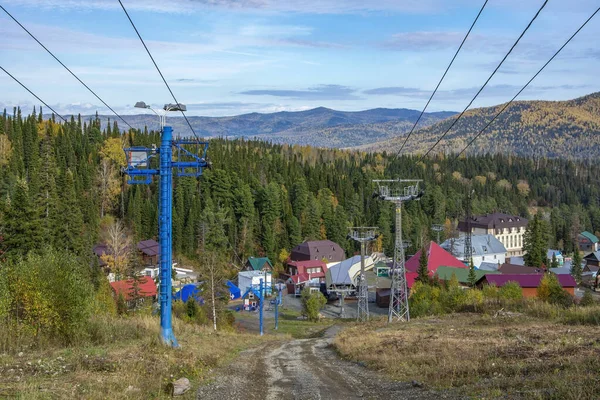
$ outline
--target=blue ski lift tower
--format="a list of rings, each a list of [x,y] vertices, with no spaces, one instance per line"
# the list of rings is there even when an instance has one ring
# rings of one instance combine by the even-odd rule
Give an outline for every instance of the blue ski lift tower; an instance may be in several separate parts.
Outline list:
[[[198,177],[202,175],[203,169],[209,167],[206,157],[209,142],[202,142],[198,140],[182,139],[174,140],[172,127],[166,125],[166,114],[170,111],[186,111],[186,106],[182,104],[166,104],[163,108],[163,112],[159,113],[144,102],[137,102],[134,107],[149,109],[159,116],[162,131],[160,148],[133,147],[124,149],[127,160],[127,166],[123,172],[129,176],[128,184],[150,184],[153,176],[158,176],[159,182],[159,238],[160,252],[159,261],[160,291],[159,295],[160,311],[161,336],[164,343],[169,346],[179,347],[172,328],[172,281],[172,202],[173,194],[172,185],[173,169],[176,169],[176,176]]]

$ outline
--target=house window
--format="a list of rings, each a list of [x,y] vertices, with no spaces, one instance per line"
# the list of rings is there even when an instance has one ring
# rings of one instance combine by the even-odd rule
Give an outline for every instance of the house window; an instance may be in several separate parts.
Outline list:
[[[482,259],[482,261],[485,261],[485,256],[483,256]]]
[[[251,303],[252,307],[256,307],[257,305],[257,303],[255,302],[253,302]]]
[[[497,255],[494,255],[494,259],[497,259]]]
[[[248,298],[250,299],[254,299],[254,294],[253,293],[249,293]]]

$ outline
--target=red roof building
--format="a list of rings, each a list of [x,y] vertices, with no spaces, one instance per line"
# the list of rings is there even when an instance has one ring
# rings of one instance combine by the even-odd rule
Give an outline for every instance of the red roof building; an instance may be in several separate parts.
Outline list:
[[[435,242],[431,241],[427,249],[426,249],[428,257],[428,270],[430,275],[434,275],[438,267],[443,266],[462,268],[468,268],[467,266],[442,248]],[[421,256],[421,250],[420,250],[406,262],[405,266],[407,273],[407,280],[408,278],[408,272],[417,272],[419,267],[419,260]]]
[[[135,294],[134,283],[132,279],[125,280],[112,282],[110,284],[117,297],[122,293],[126,301],[132,300]],[[144,276],[139,279],[138,292],[140,297],[144,298],[151,297],[155,297],[157,294],[157,287],[155,283],[151,278]]]
[[[495,275],[486,274],[481,283],[486,284],[494,285],[498,287],[502,287],[509,282],[515,282],[522,288],[523,296],[526,297],[533,297],[537,296],[537,289],[544,275],[543,273],[535,273],[533,274],[493,274]],[[567,274],[560,274],[556,276],[562,288],[572,295],[574,295],[574,290],[576,286],[576,282],[572,276]]]
[[[301,275],[303,274],[310,275],[311,279],[314,278],[325,278],[327,269],[327,266],[325,262],[321,260],[308,260],[306,261],[292,261],[288,262],[288,270],[290,275]]]

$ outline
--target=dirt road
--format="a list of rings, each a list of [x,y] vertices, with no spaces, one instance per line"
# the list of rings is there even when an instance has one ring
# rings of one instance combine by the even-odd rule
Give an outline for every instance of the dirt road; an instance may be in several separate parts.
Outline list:
[[[242,353],[234,363],[223,370],[215,372],[215,378],[212,383],[199,389],[197,398],[202,400],[249,399],[272,400],[353,399],[436,399],[453,397],[414,386],[410,383],[402,383],[390,381],[359,365],[341,360],[331,347],[331,342],[336,330],[331,327],[322,338],[293,340],[265,346]]]

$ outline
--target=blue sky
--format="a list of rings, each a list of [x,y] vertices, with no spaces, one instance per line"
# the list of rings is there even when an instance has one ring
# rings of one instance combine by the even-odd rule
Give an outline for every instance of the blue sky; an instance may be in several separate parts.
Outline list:
[[[294,111],[322,106],[342,110],[360,110],[378,107],[422,109],[484,0],[124,0],[123,1],[180,102],[187,104],[190,115],[222,116],[253,112]],[[13,0],[3,5],[113,108],[122,114],[139,113],[131,106],[140,99],[159,106],[172,100],[116,0]],[[430,106],[430,111],[463,109],[544,1],[540,0],[491,0]],[[550,0],[544,11],[473,107],[493,105],[509,100],[598,6],[598,0]],[[107,109],[0,10],[0,64],[61,113],[107,113]],[[520,98],[526,99],[563,100],[598,91],[600,15],[596,17]],[[27,109],[38,102],[0,70],[0,108],[21,105]]]

